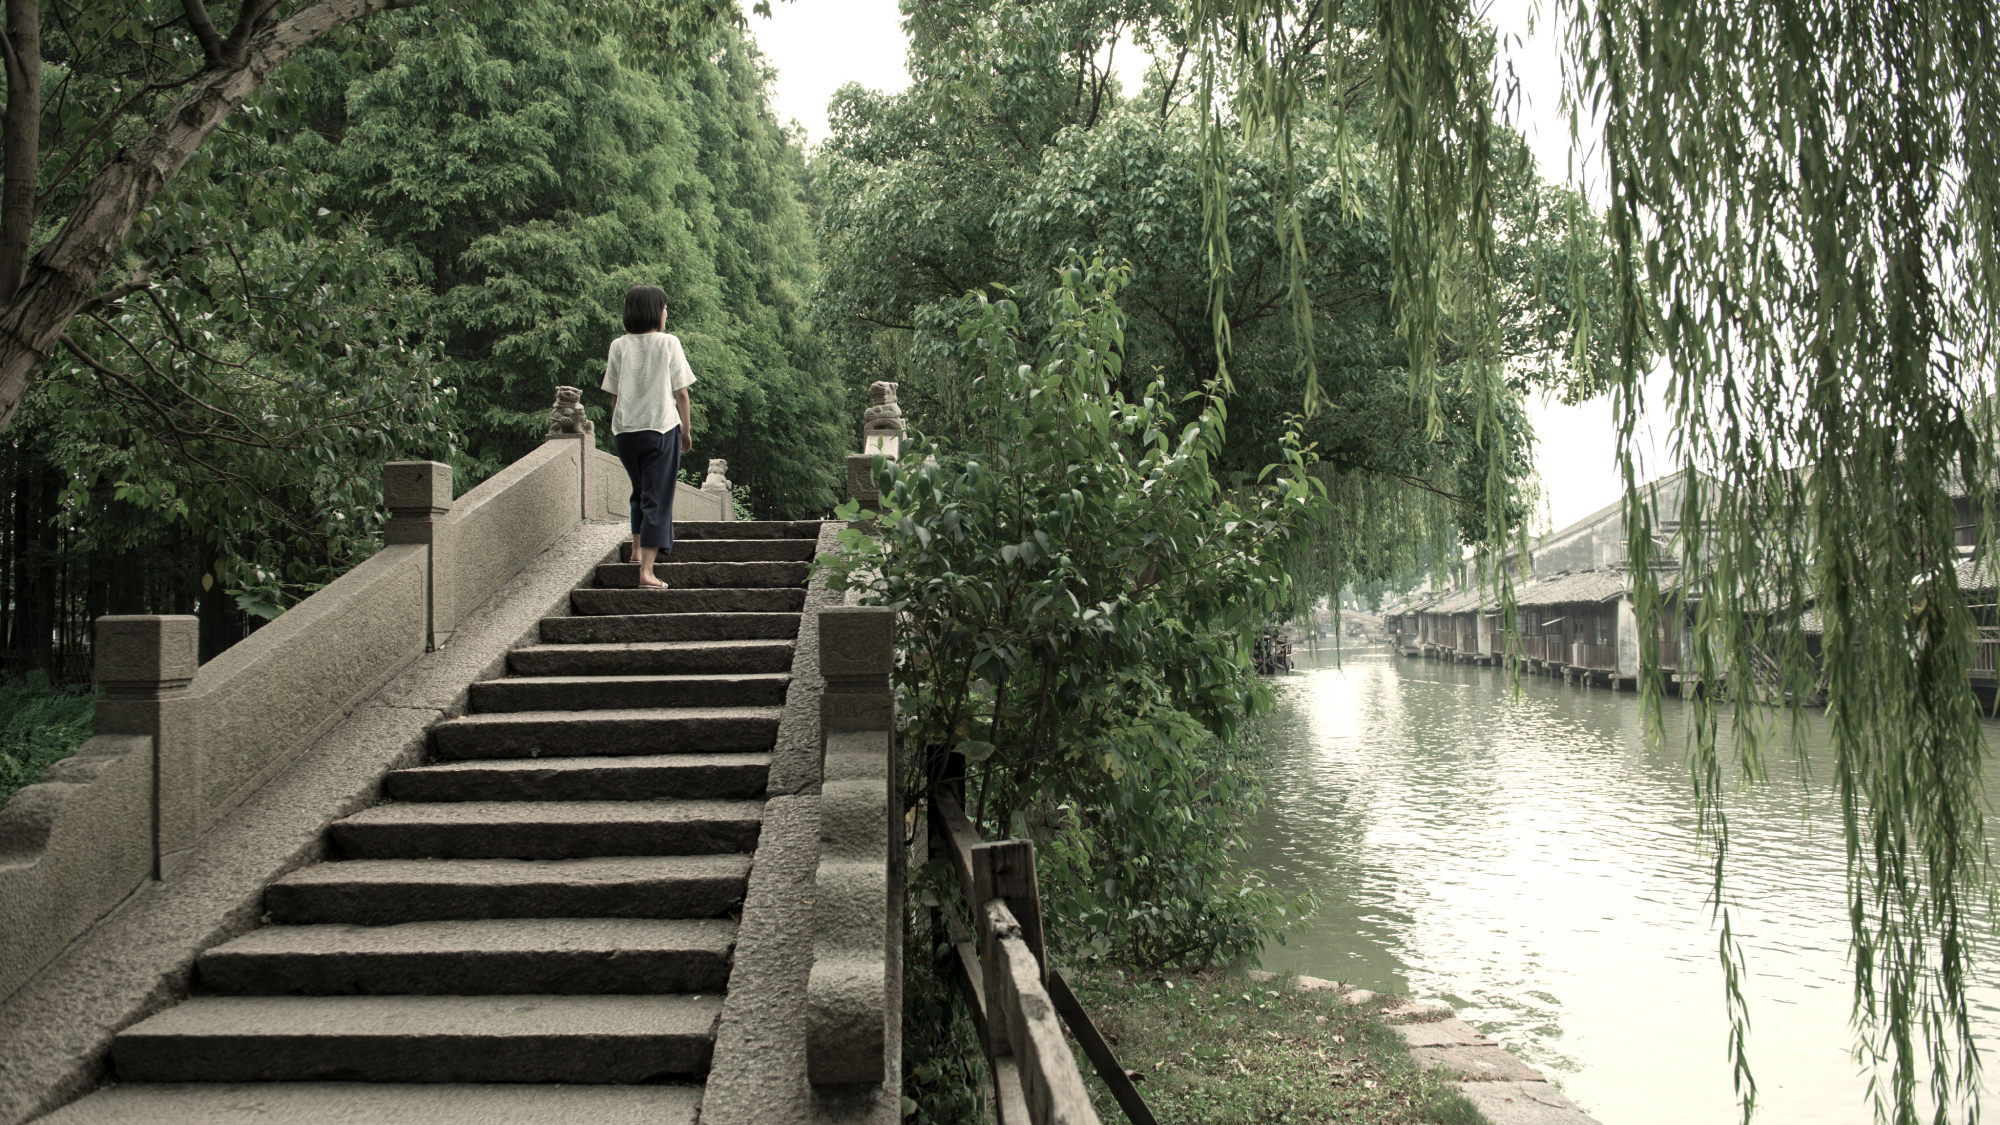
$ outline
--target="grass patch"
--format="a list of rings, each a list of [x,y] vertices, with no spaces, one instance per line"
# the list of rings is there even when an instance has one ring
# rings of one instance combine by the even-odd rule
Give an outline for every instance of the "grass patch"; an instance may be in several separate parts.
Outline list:
[[[4,805],[18,790],[38,780],[50,765],[73,754],[92,734],[96,695],[88,685],[53,686],[44,672],[36,671],[23,679],[0,681],[0,805]]]
[[[1236,972],[1133,974],[1102,971],[1072,978],[1071,984],[1125,1067],[1145,1075],[1138,1088],[1162,1123],[1272,1123],[1349,1122],[1371,1124],[1483,1125],[1484,1119],[1450,1082],[1416,1068],[1401,1037],[1373,1018],[1380,1005],[1341,1006],[1334,993],[1252,983]],[[1078,1056],[1100,1118],[1109,1124],[1125,1118],[1080,1051]]]

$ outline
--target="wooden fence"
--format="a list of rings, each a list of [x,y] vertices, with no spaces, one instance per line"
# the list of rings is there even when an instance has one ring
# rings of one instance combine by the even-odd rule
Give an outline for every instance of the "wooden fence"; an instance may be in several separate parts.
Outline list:
[[[1576,645],[1577,652],[1575,664],[1588,669],[1616,672],[1617,668],[1617,649],[1615,645],[1605,645],[1580,643]]]
[[[976,935],[968,936],[956,918],[950,919],[956,975],[991,1070],[999,1125],[1095,1125],[1098,1121],[1062,1029],[1066,1024],[1133,1125],[1156,1125],[1153,1114],[1060,973],[1047,965],[1033,844],[1026,839],[983,843],[953,794],[937,786],[929,795],[931,828],[952,862],[970,909]]]

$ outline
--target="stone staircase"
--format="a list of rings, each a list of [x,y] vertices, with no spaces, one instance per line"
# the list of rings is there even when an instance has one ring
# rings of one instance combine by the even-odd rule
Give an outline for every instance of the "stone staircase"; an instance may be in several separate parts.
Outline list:
[[[471,685],[468,713],[433,728],[431,762],[387,775],[381,803],[329,826],[326,860],[277,880],[265,891],[265,925],[200,955],[192,997],[117,1034],[111,1057],[118,1086],[68,1107],[52,1121],[235,1120],[234,1113],[286,1120],[556,1120],[566,1106],[597,1124],[694,1119],[731,970],[737,923],[760,833],[767,775],[788,685],[819,523],[680,524],[664,591],[637,589],[637,564],[607,561],[571,598],[572,616],[543,619],[538,642],[512,650],[507,677]],[[649,1096],[607,1102],[602,1084],[651,1084]],[[467,1084],[462,1097],[440,1099],[437,1088],[415,1084]],[[497,1102],[493,1083],[564,1085],[523,1087]]]

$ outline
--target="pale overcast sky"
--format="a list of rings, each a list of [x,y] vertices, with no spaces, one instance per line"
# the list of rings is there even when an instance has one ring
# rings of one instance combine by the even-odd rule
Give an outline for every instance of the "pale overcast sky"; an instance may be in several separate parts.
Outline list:
[[[815,145],[826,137],[826,106],[834,91],[851,81],[882,91],[899,91],[908,85],[897,0],[778,0],[772,19],[751,18],[751,29],[761,49],[778,71],[774,107],[781,120],[798,122]],[[1533,401],[1528,405],[1538,438],[1537,461],[1544,482],[1551,525],[1558,529],[1616,500],[1622,488],[1615,462],[1616,435],[1608,398],[1573,407]],[[1560,181],[1568,177],[1569,145],[1567,121],[1560,112],[1559,38],[1550,32],[1548,7],[1533,0],[1495,0],[1488,13],[1502,36],[1526,40],[1511,52],[1523,100],[1515,120],[1534,150],[1545,177]],[[1120,50],[1118,68],[1129,89],[1136,85],[1145,63],[1136,51]],[[1596,169],[1580,159],[1578,167],[1598,179]]]

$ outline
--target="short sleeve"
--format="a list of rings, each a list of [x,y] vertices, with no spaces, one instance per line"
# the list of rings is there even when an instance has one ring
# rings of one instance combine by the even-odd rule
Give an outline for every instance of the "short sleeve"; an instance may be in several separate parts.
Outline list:
[[[607,355],[606,371],[599,389],[615,394],[619,393],[618,351],[615,340]]]
[[[684,351],[677,336],[670,336],[671,344],[668,357],[670,393],[684,389],[697,381],[685,357]]]

